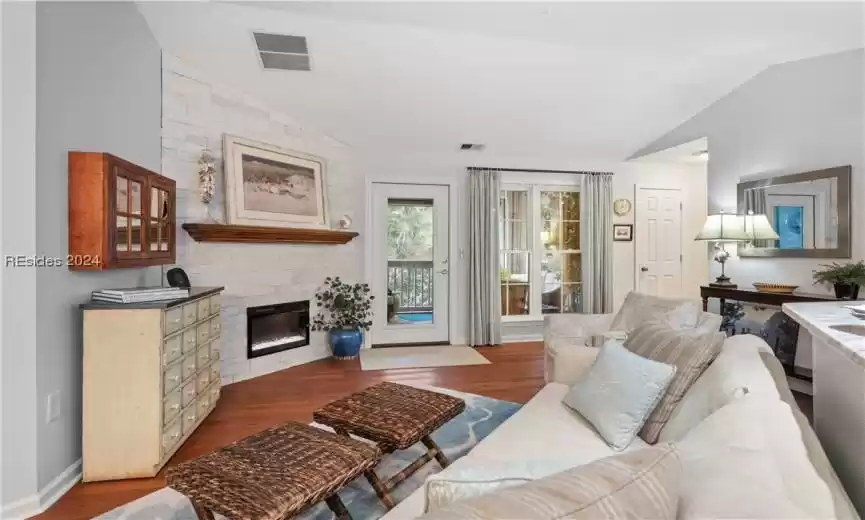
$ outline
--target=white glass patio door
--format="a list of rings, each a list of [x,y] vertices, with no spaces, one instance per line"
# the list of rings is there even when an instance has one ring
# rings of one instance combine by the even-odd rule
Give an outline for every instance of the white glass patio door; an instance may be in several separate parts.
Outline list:
[[[408,184],[372,183],[371,236],[372,257],[371,284],[375,299],[371,344],[376,345],[417,344],[449,342],[449,207],[448,186]]]

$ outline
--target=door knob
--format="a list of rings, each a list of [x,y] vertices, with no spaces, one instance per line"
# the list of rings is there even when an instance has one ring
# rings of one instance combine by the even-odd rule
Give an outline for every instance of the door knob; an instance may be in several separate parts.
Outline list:
[[[644,266],[641,266],[641,271],[643,272],[647,272],[649,271],[648,267]]]
[[[438,271],[439,274],[445,275],[449,272],[447,268]]]

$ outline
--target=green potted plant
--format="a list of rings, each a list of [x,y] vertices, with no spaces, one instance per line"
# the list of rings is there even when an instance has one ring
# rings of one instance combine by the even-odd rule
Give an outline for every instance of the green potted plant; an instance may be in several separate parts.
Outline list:
[[[859,287],[865,283],[865,261],[860,261],[855,263],[841,264],[833,262],[832,264],[822,264],[819,269],[813,270],[813,279],[815,284],[829,284],[833,285],[836,297],[840,299],[848,299],[853,300],[858,299]]]
[[[369,284],[350,284],[342,282],[340,277],[327,277],[322,287],[317,291],[315,298],[318,310],[311,324],[312,330],[328,332],[329,343],[334,357],[338,359],[352,359],[358,357],[363,340],[363,331],[369,330],[372,324],[372,303],[374,296],[370,294]]]

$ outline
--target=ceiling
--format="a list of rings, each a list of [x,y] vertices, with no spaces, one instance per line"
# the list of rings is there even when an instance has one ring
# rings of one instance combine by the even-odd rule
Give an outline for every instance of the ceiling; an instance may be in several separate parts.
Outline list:
[[[243,90],[292,117],[355,148],[377,152],[451,152],[464,142],[487,144],[484,154],[621,159],[683,122],[772,64],[865,46],[863,3],[801,2],[796,3],[676,2],[597,3],[495,2],[337,2],[173,3],[144,2],[137,4],[161,45],[169,52],[195,65],[213,78]],[[251,34],[252,30],[307,36],[312,72],[265,71],[260,68]]]

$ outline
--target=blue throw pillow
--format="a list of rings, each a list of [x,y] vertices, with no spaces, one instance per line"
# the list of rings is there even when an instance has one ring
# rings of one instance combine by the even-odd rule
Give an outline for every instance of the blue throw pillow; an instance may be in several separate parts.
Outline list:
[[[579,413],[594,426],[603,439],[615,450],[622,451],[630,444],[665,393],[676,372],[675,366],[651,360],[631,352],[615,340],[609,340],[602,346],[594,364],[572,387],[562,402]]]

